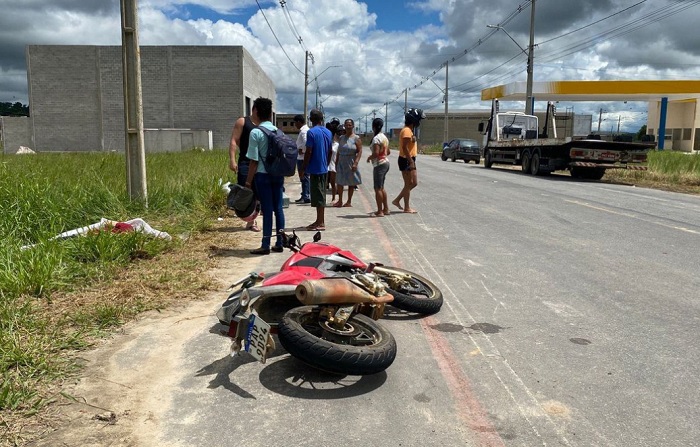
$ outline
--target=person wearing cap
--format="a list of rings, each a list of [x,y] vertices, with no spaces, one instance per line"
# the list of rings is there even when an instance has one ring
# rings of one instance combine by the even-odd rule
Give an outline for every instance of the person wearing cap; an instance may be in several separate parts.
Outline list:
[[[390,168],[390,164],[387,157],[390,153],[389,142],[386,136],[382,133],[383,121],[381,118],[375,118],[372,122],[372,127],[374,135],[370,145],[372,151],[371,155],[367,158],[367,162],[372,162],[373,166],[373,179],[377,211],[372,214],[375,217],[382,217],[389,214],[388,201],[387,194],[384,188],[385,178]]]
[[[303,172],[302,166],[304,159],[306,148],[307,133],[309,129],[304,116],[300,114],[294,115],[294,123],[299,132],[296,142],[297,150],[298,148],[297,163],[297,168],[302,190],[301,191],[301,197],[294,202],[296,203],[310,203],[310,198],[309,183],[310,179],[309,174]]]

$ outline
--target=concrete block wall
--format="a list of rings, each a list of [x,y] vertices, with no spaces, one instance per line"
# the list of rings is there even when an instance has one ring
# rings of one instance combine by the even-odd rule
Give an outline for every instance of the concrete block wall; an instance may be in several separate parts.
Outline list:
[[[248,51],[241,47],[242,51],[242,81],[241,88],[244,93],[244,97],[251,97],[251,104],[259,96],[265,97],[271,99],[273,103],[273,115],[276,115],[277,103],[274,85],[269,77],[265,74],[264,70],[260,67]],[[245,104],[242,104],[243,108],[240,109],[240,114],[245,114],[249,112],[244,109]],[[273,123],[276,121],[273,118]]]
[[[3,154],[12,154],[16,153],[20,146],[26,146],[33,150],[31,136],[31,123],[29,117],[18,117],[0,116],[0,126],[2,137]]]
[[[96,47],[81,46],[41,47],[28,46],[27,51],[27,66],[30,83],[29,94],[30,114],[33,125],[33,150],[38,151],[46,151],[101,150],[101,144],[98,62]]]
[[[124,110],[121,52],[121,46],[100,47],[94,46],[27,46],[27,60],[34,147],[41,151],[65,151],[124,150]],[[169,46],[163,47],[141,46],[141,65],[144,123],[144,128],[187,128],[212,130],[214,148],[227,149],[234,121],[244,113],[246,96],[253,99],[258,96],[275,98],[274,84],[242,46]]]

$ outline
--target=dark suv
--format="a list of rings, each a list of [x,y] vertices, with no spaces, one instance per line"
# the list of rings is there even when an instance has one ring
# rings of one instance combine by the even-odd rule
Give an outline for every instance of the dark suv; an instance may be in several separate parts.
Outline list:
[[[450,159],[454,162],[458,159],[462,160],[466,163],[473,160],[476,164],[480,164],[480,147],[477,141],[471,139],[457,138],[445,143],[444,145],[441,157],[443,161]]]

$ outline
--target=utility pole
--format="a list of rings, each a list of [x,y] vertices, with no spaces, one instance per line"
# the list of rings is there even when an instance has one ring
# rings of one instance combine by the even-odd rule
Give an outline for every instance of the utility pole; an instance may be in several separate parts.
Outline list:
[[[598,125],[598,129],[597,132],[600,133],[600,129],[602,120],[602,116],[603,110],[604,109],[600,108],[599,115]]]
[[[449,66],[447,61],[445,66],[446,70],[445,90],[444,95],[445,111],[444,122],[444,137],[443,142],[447,142],[449,137],[448,136],[448,82]]]
[[[143,106],[140,61],[138,37],[138,24],[136,0],[121,0],[122,51],[125,133],[125,146],[127,181],[127,190],[131,200],[140,200],[147,208],[147,189],[143,121]]]
[[[407,113],[407,95],[408,89],[407,87],[404,91],[405,95],[404,108],[404,114]]]
[[[534,42],[534,37],[535,31],[534,27],[535,21],[535,0],[531,0],[531,9],[530,32],[528,52],[527,71],[526,100],[525,114],[532,115],[534,102],[533,93],[533,86]]]
[[[622,116],[618,115],[618,119],[617,132],[618,136],[620,133],[620,127],[621,121],[621,117]]]
[[[305,66],[304,89],[304,116],[305,120],[308,120],[308,108],[307,104],[308,92],[308,58],[309,52],[305,50]]]
[[[388,110],[388,103],[389,102],[385,103],[385,132],[386,134],[389,130]]]

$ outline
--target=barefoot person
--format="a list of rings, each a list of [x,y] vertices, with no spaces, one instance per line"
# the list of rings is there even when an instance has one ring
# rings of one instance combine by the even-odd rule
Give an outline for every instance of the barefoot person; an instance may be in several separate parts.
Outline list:
[[[354,133],[354,121],[351,119],[346,119],[344,123],[344,128],[345,132],[339,139],[339,146],[336,158],[336,180],[339,199],[333,206],[336,207],[352,207],[352,198],[357,185],[362,183],[361,176],[358,168],[358,164],[362,156],[362,143],[360,137]],[[346,185],[348,188],[348,197],[347,202],[343,203],[343,190]]]
[[[367,158],[367,162],[372,162],[373,166],[373,179],[377,209],[373,216],[378,217],[382,217],[389,214],[387,194],[384,188],[385,178],[390,168],[390,164],[387,157],[390,153],[388,138],[382,133],[383,121],[381,118],[375,118],[372,122],[372,127],[374,134],[371,144],[372,154]]]
[[[310,113],[310,120],[313,126],[307,131],[306,151],[304,161],[302,165],[302,170],[304,174],[308,173],[310,178],[310,199],[311,207],[316,208],[316,220],[305,228],[309,230],[325,230],[325,208],[326,204],[325,200],[328,168],[332,149],[332,141],[333,137],[331,133],[324,125],[323,113],[316,109],[312,109]]]
[[[404,181],[404,185],[398,196],[392,202],[392,204],[406,213],[416,213],[417,211],[410,207],[410,198],[411,190],[415,188],[418,182],[416,166],[415,162],[417,153],[417,140],[414,133],[420,124],[420,120],[426,117],[422,110],[413,108],[408,110],[405,116],[405,126],[401,131],[399,139],[399,150],[398,165]],[[401,203],[402,198],[404,202],[403,207]]]

